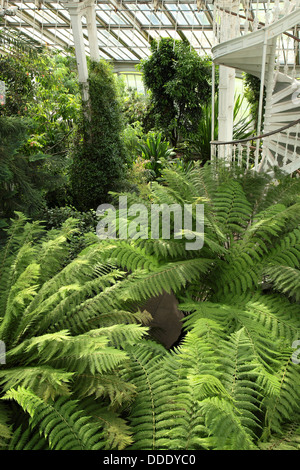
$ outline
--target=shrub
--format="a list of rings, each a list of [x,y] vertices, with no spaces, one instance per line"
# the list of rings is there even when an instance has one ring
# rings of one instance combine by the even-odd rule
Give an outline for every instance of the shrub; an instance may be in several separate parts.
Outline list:
[[[211,92],[211,62],[208,57],[202,58],[193,50],[187,42],[167,38],[163,38],[158,42],[154,40],[151,44],[151,56],[141,62],[140,69],[142,70],[144,82],[147,89],[151,91],[150,98],[152,107],[151,111],[155,119],[156,127],[164,132],[164,137],[168,139],[174,147],[195,128],[202,114],[202,106],[210,100]]]
[[[108,192],[120,187],[125,173],[126,160],[124,147],[121,137],[123,126],[120,101],[118,97],[115,78],[110,65],[103,60],[98,63],[91,62],[89,76],[89,101],[84,107],[74,152],[73,160],[70,170],[70,192],[73,199],[72,204],[80,211],[95,209],[102,203],[107,202]]]
[[[76,231],[69,234],[68,243],[69,255],[65,261],[68,262],[76,257],[89,243],[89,238],[88,234],[96,232],[96,227],[98,218],[94,210],[90,210],[86,212],[81,212],[70,206],[62,206],[64,207],[46,208],[39,212],[38,217],[43,221],[45,229],[50,230],[60,230],[68,219],[73,219],[77,221],[76,226]]]

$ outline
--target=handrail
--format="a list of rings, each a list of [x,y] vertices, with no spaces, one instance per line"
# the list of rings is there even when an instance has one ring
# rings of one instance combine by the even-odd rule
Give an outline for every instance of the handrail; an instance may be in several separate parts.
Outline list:
[[[243,15],[226,9],[219,7],[218,8],[219,10],[231,15],[244,19],[248,21],[253,22],[255,21],[255,19]],[[292,34],[287,32],[282,33],[284,34],[298,42],[300,42],[300,38],[299,38]],[[263,27],[268,26],[267,24],[259,21],[258,24],[259,25]]]
[[[274,131],[269,132],[265,134],[244,139],[224,142],[225,141],[211,141],[210,144],[213,145],[223,145],[236,144],[249,142],[262,139],[281,132],[299,123],[300,123],[300,119],[298,119],[294,121],[285,126],[282,127]]]

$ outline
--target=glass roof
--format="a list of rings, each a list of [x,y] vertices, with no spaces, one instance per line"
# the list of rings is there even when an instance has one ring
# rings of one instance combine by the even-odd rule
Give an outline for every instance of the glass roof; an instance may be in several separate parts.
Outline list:
[[[200,55],[210,54],[212,47],[215,43],[215,34],[213,21],[214,1],[210,0],[95,0],[98,40],[100,56],[108,60],[124,62],[136,62],[148,56],[150,52],[149,46],[152,39],[158,39],[162,37],[169,37],[173,39],[187,39]],[[20,0],[14,1],[0,0],[0,10],[15,7],[19,7],[14,15],[0,15],[0,26],[8,31],[18,31],[30,40],[33,39],[42,45],[62,50],[74,46],[72,30],[70,24],[70,16],[63,2],[53,2],[46,0],[38,0],[32,1]],[[280,3],[276,0],[242,0],[239,5],[238,15],[243,29],[248,30],[250,22],[265,22],[267,9],[273,4]],[[82,21],[86,53],[89,54],[89,49],[87,27],[85,17]],[[298,29],[291,32],[299,37]]]

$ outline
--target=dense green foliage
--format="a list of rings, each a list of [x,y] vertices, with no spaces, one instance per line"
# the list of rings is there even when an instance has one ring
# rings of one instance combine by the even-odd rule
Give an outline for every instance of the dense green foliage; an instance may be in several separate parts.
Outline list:
[[[40,223],[28,223],[21,213],[9,229],[7,243],[0,255],[1,290],[0,295],[1,310],[0,337],[6,347],[6,365],[2,359],[0,368],[1,398],[19,403],[19,410],[4,400],[0,405],[1,413],[0,440],[2,446],[4,439],[9,449],[24,448],[79,449],[94,449],[112,446],[119,448],[131,442],[130,433],[123,420],[116,415],[114,408],[120,409],[135,396],[134,385],[125,382],[119,373],[120,365],[129,359],[123,347],[125,343],[135,344],[145,334],[145,328],[136,326],[136,322],[148,321],[149,315],[130,311],[118,311],[117,306],[110,311],[110,292],[124,275],[119,269],[114,269],[109,262],[102,263],[99,257],[102,251],[99,246],[66,265],[65,261],[69,257],[68,240],[75,227],[75,219],[68,219],[61,230],[44,231]],[[26,416],[30,416],[30,427],[41,431],[41,438],[31,441]],[[94,317],[91,325],[86,315],[87,312]],[[103,316],[97,320],[101,308]],[[20,418],[21,408],[25,414]]]
[[[211,160],[211,145],[210,143],[212,139],[212,104],[210,103],[202,107],[202,116],[197,126],[197,130],[187,138],[187,142],[190,153],[192,153],[191,158],[195,158],[199,159],[204,163]],[[248,109],[243,109],[244,104],[244,97],[238,94],[235,98],[233,113],[233,139],[236,140],[248,138],[249,136],[253,134],[253,125],[254,121]],[[214,109],[215,107],[214,118],[214,140],[218,141],[218,132],[219,128],[218,117],[218,97],[216,95]]]
[[[259,105],[260,93],[261,82],[259,78],[250,74],[246,73],[244,75],[245,92],[245,96],[249,102],[251,111],[254,121],[255,129],[257,128],[258,118]],[[264,88],[263,107],[265,106],[266,93]],[[262,118],[263,119],[264,112],[263,111]]]
[[[96,211],[92,210],[81,212],[70,206],[65,206],[61,207],[56,207],[52,208],[44,207],[39,213],[39,219],[43,220],[43,225],[46,230],[60,229],[68,219],[77,219],[76,230],[69,234],[68,241],[68,248],[69,254],[66,258],[66,264],[77,256],[89,243],[89,235],[91,232],[95,232],[98,220],[98,217]]]
[[[209,102],[211,94],[211,62],[209,58],[201,58],[185,41],[174,41],[169,38],[162,38],[159,42],[153,41],[151,45],[151,56],[141,62],[141,69],[145,85],[151,92],[151,113],[154,118],[156,126],[162,131],[174,148],[190,132],[194,131],[202,114],[202,106]]]
[[[299,404],[300,368],[292,359],[292,344],[300,335],[299,306],[300,233],[299,228],[299,180],[279,176],[277,186],[266,175],[242,174],[197,165],[188,170],[167,168],[163,173],[164,184],[153,183],[150,195],[140,203],[205,203],[205,224],[204,245],[201,250],[186,250],[184,239],[99,240],[91,234],[87,248],[73,261],[64,266],[67,240],[76,223],[69,218],[62,230],[43,233],[39,223],[29,224],[20,213],[9,231],[7,244],[1,253],[1,303],[3,315],[0,326],[1,339],[7,344],[6,364],[1,365],[1,442],[9,448],[96,449],[236,449],[299,448],[300,411]],[[184,323],[185,336],[177,347],[169,350],[151,339],[150,315],[139,310],[146,300],[166,291],[175,293],[185,314]],[[137,197],[129,194],[130,201],[137,202]],[[55,438],[60,428],[62,441]],[[23,417],[14,421],[14,412]],[[284,284],[277,283],[286,275]]]
[[[28,137],[28,128],[24,119],[12,116],[8,117],[1,116],[0,119],[0,224],[0,228],[8,223],[8,219],[13,216],[15,210],[19,210],[23,211],[32,216],[38,213],[42,206],[42,194],[55,183],[53,175],[49,174],[50,157],[40,152],[30,155],[25,152],[24,147]]]
[[[0,56],[0,80],[5,81],[6,93],[6,104],[0,109],[1,125],[1,139],[3,144],[1,159],[4,160],[1,177],[3,182],[2,190],[1,218],[7,218],[12,216],[13,210],[21,210],[28,215],[33,216],[38,214],[38,209],[45,205],[65,204],[68,200],[68,169],[70,162],[70,152],[81,101],[77,79],[75,59],[71,56],[65,57],[59,54],[46,51],[41,52],[38,56],[31,51],[23,53],[16,50],[13,54]],[[11,171],[6,171],[9,166]]]
[[[296,350],[300,335],[300,180],[275,173],[275,179],[265,174],[188,161],[191,155],[208,161],[211,134],[210,59],[200,59],[186,42],[164,39],[152,45],[152,55],[140,65],[149,93],[146,98],[130,91],[125,94],[107,62],[90,63],[89,100],[83,104],[77,80],[74,57],[42,51],[37,58],[32,48],[11,34],[4,38],[0,30],[0,41],[12,42],[15,54],[0,57],[0,77],[7,85],[7,105],[0,110],[0,228],[5,235],[0,243],[0,450],[256,450],[283,449],[300,450],[300,349]],[[183,314],[181,337],[168,349],[155,338],[156,324],[144,305],[166,292],[175,297]],[[117,202],[120,195],[127,195],[128,207],[141,203],[149,216],[118,220],[117,231],[128,227],[128,238],[100,239],[96,231],[99,216],[95,211],[100,203]],[[151,208],[155,203],[162,209],[177,204],[182,209],[186,203],[191,210],[193,225],[178,238],[178,220],[170,214],[171,237],[151,237]],[[253,131],[248,114],[241,115],[242,98],[236,98],[234,138],[244,138]],[[258,82],[249,78],[245,91],[251,106],[255,105]],[[196,205],[204,205],[204,233],[197,232]],[[202,248],[188,249],[186,236],[203,238]],[[138,226],[141,236],[130,237]]]
[[[80,210],[96,209],[101,203],[107,202],[108,192],[117,188],[122,182],[125,172],[126,158],[122,138],[123,123],[121,113],[121,106],[117,91],[116,81],[110,65],[103,60],[98,63],[91,63],[89,77],[89,101],[84,105],[76,143],[74,150],[73,160],[70,172],[70,187],[73,205]]]
[[[146,94],[139,93],[135,90],[129,88],[124,94],[124,99],[122,107],[122,113],[126,124],[133,125],[137,122],[139,122],[143,129],[147,132],[154,127],[154,119],[151,113],[151,107],[150,94]]]
[[[26,113],[28,101],[32,99],[33,93],[33,89],[32,76],[30,72],[30,61],[29,57],[25,60],[20,60],[20,58],[13,55],[5,55],[0,57],[0,80],[5,82],[6,86],[6,104],[0,108],[0,115],[4,115],[8,116],[15,115],[23,115]]]

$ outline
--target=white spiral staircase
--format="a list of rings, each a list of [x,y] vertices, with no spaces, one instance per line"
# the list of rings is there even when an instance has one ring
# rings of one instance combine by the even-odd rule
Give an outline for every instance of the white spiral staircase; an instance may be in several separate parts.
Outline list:
[[[263,129],[255,138],[226,142],[212,142],[212,158],[218,159],[222,156],[245,166],[256,168],[254,170],[272,172],[273,167],[278,167],[287,174],[299,173],[300,165],[300,97],[300,82],[296,77],[296,62],[300,47],[299,39],[292,34],[294,27],[300,23],[300,0],[270,3],[264,24],[246,21],[252,28],[245,28],[245,21],[242,29],[236,31],[237,37],[218,44],[212,49],[214,63],[237,69],[258,77],[264,82],[266,94],[263,121]],[[234,15],[241,22],[236,12],[226,10],[226,15]]]

